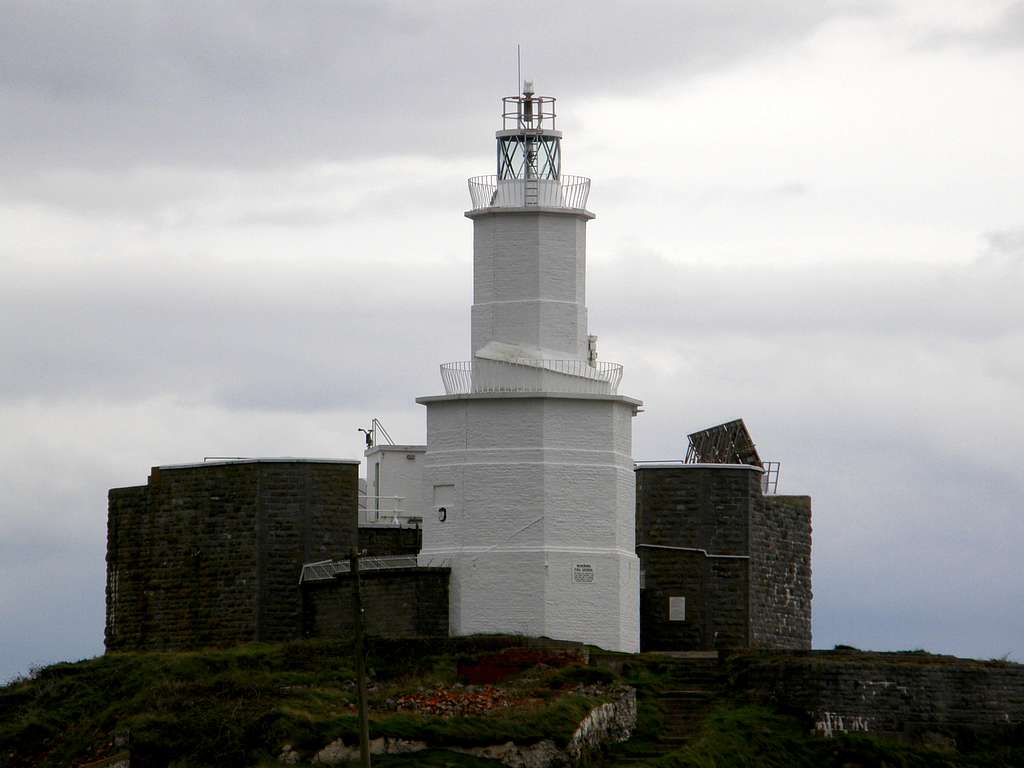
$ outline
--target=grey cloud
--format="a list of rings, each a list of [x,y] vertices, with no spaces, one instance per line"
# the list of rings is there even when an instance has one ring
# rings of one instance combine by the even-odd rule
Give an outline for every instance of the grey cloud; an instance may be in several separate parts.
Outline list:
[[[1024,591],[1014,547],[1024,536],[1016,502],[1024,488],[1015,456],[996,447],[992,440],[1024,431],[1024,369],[1007,381],[993,375],[988,364],[1006,355],[1020,355],[1024,332],[1001,347],[977,340],[943,344],[941,328],[928,338],[866,324],[860,332],[831,330],[826,318],[818,329],[801,330],[807,318],[796,316],[789,334],[758,332],[754,311],[719,293],[716,301],[680,308],[674,323],[624,334],[616,329],[601,336],[606,356],[626,362],[624,393],[644,399],[645,411],[634,423],[634,455],[640,459],[680,459],[685,449],[687,432],[741,416],[748,422],[763,457],[782,461],[782,492],[812,494],[814,501],[814,641],[817,648],[843,643],[878,649],[917,648],[982,657],[1024,652],[1021,617],[1002,608],[1017,602]],[[729,331],[718,334],[688,320],[708,311]],[[962,611],[949,605],[949,594],[971,594],[972,609]]]
[[[919,44],[923,49],[962,46],[994,52],[1024,47],[1024,2],[1019,0],[1008,4],[995,19],[980,28],[971,29],[957,28],[944,28],[933,30],[922,38]]]
[[[240,227],[267,226],[295,229],[304,229],[330,226],[365,217],[384,214],[399,217],[414,212],[419,215],[428,214],[449,215],[465,205],[465,179],[439,177],[436,183],[424,184],[398,184],[388,189],[364,194],[358,200],[347,206],[332,207],[308,205],[285,206],[251,211],[231,221],[231,225]]]
[[[1024,228],[988,232],[984,236],[987,245],[979,258],[979,265],[991,269],[1024,269]]]
[[[190,175],[172,171],[163,172],[147,171],[114,173],[106,170],[88,171],[73,169],[60,169],[36,172],[13,168],[0,177],[0,201],[12,205],[39,205],[83,216],[125,220],[182,207],[199,200],[209,190],[210,180],[197,174]]]
[[[716,266],[675,264],[656,253],[636,251],[624,255],[590,278],[590,289],[603,322],[622,331],[678,333],[680,328],[694,334],[763,336],[768,335],[806,336],[825,333],[854,335],[899,334],[945,342],[955,339],[997,338],[1024,333],[1024,313],[1017,298],[1018,286],[1003,263],[978,264],[963,266],[888,263],[826,264],[783,268],[769,264]],[[1000,239],[999,253],[1013,252],[1013,236]],[[642,296],[643,303],[615,301],[623,297]]]
[[[273,164],[405,153],[435,155],[479,151],[468,139],[493,125],[498,97],[514,85],[516,41],[526,44],[529,71],[544,92],[576,100],[723,67],[803,38],[826,20],[850,11],[842,5],[807,2],[779,5],[734,2],[548,3],[530,0],[512,12],[499,3],[315,3],[311,4],[160,2],[88,4],[8,2],[0,35],[0,108],[7,117],[0,125],[0,145],[15,164],[26,168],[121,167],[180,162],[206,165]],[[480,110],[491,103],[494,115]]]
[[[746,179],[726,184],[714,184],[704,185],[699,188],[684,188],[673,182],[633,176],[621,176],[599,179],[601,207],[614,207],[642,200],[661,205],[673,205],[685,210],[699,210],[704,207],[726,205],[734,209],[741,206],[753,207],[762,212],[768,210],[770,206],[784,206],[812,196],[815,190],[809,182],[797,179],[789,179],[760,183]]]
[[[809,185],[798,181],[789,181],[778,184],[770,189],[770,193],[779,197],[787,198],[798,197],[805,197],[810,193],[811,189]]]
[[[465,177],[440,173],[429,183],[414,180],[399,171],[378,171],[358,165],[333,168],[334,172],[320,177],[307,167],[264,171],[233,170],[225,172],[164,168],[93,170],[13,171],[0,178],[0,204],[37,206],[95,221],[99,218],[153,229],[184,228],[200,224],[220,224],[237,227],[270,227],[288,229],[313,229],[339,225],[370,216],[439,213],[449,214],[465,206]],[[236,214],[224,209],[226,205],[246,209]],[[335,200],[339,192],[348,200]]]
[[[345,211],[321,206],[299,205],[290,205],[269,209],[250,211],[229,221],[231,225],[243,228],[258,226],[266,226],[307,231],[313,229],[335,225],[350,217]]]
[[[0,330],[0,353],[15,364],[0,384],[5,399],[86,397],[137,400],[180,390],[199,401],[246,409],[317,410],[370,402],[380,396],[410,397],[436,390],[436,363],[461,357],[471,296],[463,278],[464,264],[402,266],[401,280],[387,264],[354,265],[347,261],[326,269],[319,265],[249,264],[241,276],[225,265],[194,260],[168,261],[150,256],[137,261],[65,267],[63,276],[24,274],[0,288],[7,321]],[[669,349],[707,339],[757,339],[798,346],[836,337],[858,353],[876,338],[951,346],[973,344],[992,358],[989,374],[1013,380],[1023,367],[1002,353],[1024,337],[1024,310],[1020,310],[1016,284],[998,268],[897,266],[755,268],[678,266],[642,252],[590,272],[591,330],[615,329],[611,338],[663,344]]]
[[[2,397],[9,400],[86,398],[101,401],[132,402],[170,393],[235,409],[267,408],[302,411],[373,405],[394,397],[408,403],[414,395],[433,393],[439,386],[436,366],[446,351],[459,357],[467,308],[439,287],[426,294],[418,288],[425,283],[458,284],[437,267],[403,267],[406,290],[392,280],[385,291],[380,282],[390,268],[354,270],[340,264],[334,271],[308,265],[247,266],[244,275],[215,264],[185,262],[155,266],[147,262],[67,267],[63,279],[29,273],[0,287],[6,321],[0,329],[0,356],[11,363],[0,385]],[[396,340],[403,346],[400,357],[393,354]]]

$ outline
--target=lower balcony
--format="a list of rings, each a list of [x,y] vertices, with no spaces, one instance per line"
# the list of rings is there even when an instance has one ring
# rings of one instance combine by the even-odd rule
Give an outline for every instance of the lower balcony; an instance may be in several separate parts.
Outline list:
[[[622,366],[616,363],[600,362],[593,365],[583,360],[547,360],[519,359],[500,361],[479,358],[469,361],[449,362],[441,365],[441,375],[446,394],[508,393],[541,392],[610,395],[617,395],[622,375]]]

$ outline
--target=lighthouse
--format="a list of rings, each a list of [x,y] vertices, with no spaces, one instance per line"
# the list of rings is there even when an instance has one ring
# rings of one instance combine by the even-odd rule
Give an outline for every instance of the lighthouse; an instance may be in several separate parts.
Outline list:
[[[427,409],[427,446],[423,468],[425,501],[431,505],[424,517],[420,563],[450,566],[450,633],[517,633],[590,643],[607,649],[632,652],[639,649],[639,565],[635,550],[635,487],[631,424],[641,402],[618,393],[623,366],[597,359],[596,337],[588,335],[586,299],[586,227],[595,216],[586,208],[591,180],[562,173],[562,133],[556,129],[555,98],[536,95],[529,80],[520,95],[502,98],[501,129],[496,132],[496,174],[469,178],[471,209],[464,214],[473,222],[474,270],[470,360],[441,364],[444,394],[416,399]]]

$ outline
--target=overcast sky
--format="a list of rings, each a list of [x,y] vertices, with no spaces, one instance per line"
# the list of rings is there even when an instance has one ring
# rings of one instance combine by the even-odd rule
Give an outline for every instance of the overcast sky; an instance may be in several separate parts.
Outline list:
[[[658,2],[233,2],[0,1],[0,682],[39,663],[102,653],[106,490],[145,482],[151,466],[219,455],[361,456],[359,427],[378,416],[400,443],[425,440],[425,414],[413,397],[442,392],[438,363],[468,358],[472,277],[466,177],[492,172],[499,97],[516,92],[516,42],[540,93],[558,97],[565,172],[591,176],[588,303],[602,358],[626,365],[622,392],[646,401],[633,427],[636,459],[681,458],[688,432],[742,416],[765,458],[782,460],[781,491],[814,496],[814,645],[934,651],[1024,661],[1024,461],[1024,98],[1024,3],[681,0]]]

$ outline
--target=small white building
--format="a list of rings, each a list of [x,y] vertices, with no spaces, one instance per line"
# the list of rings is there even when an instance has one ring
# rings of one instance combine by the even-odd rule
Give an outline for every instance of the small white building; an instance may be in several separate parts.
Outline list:
[[[365,500],[365,511],[361,503],[359,525],[364,526],[377,526],[419,525],[426,511],[424,496],[423,468],[427,445],[400,445],[386,444],[368,447],[364,453],[367,463],[367,474]]]
[[[441,365],[445,394],[416,400],[427,407],[427,447],[424,469],[424,497],[430,511],[424,517],[421,563],[445,561],[451,566],[451,633],[456,634],[508,632],[587,642],[609,649],[633,652],[639,649],[639,565],[635,550],[635,484],[632,454],[632,420],[641,402],[618,394],[622,366],[596,360],[596,339],[588,335],[585,295],[586,225],[595,216],[586,209],[590,179],[561,174],[561,133],[555,129],[554,98],[536,96],[527,82],[522,95],[503,99],[503,129],[497,132],[497,174],[469,179],[472,209],[465,214],[474,224],[474,283],[471,360]]]

